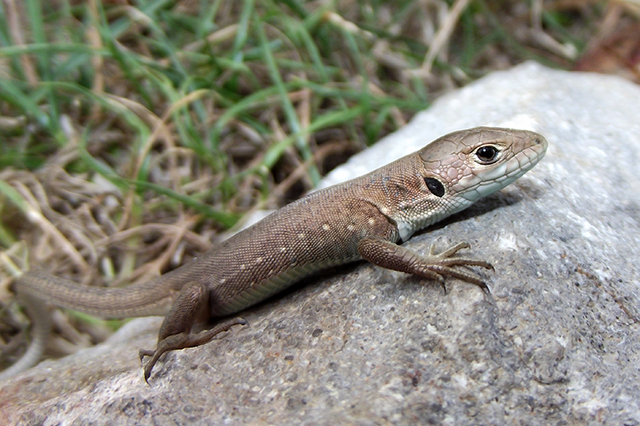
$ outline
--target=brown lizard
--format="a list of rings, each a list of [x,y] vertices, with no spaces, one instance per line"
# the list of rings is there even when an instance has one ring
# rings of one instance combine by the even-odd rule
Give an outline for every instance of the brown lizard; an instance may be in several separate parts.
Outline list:
[[[0,375],[0,379],[14,375],[37,363],[50,330],[49,310],[43,308],[45,301],[55,305],[107,318],[165,315],[155,350],[140,350],[140,358],[151,357],[144,368],[144,378],[148,379],[157,360],[165,352],[205,344],[234,325],[247,323],[239,318],[226,319],[207,330],[196,333],[191,329],[213,318],[229,316],[270,297],[316,271],[362,259],[382,267],[432,279],[444,285],[444,276],[457,278],[487,289],[482,280],[458,266],[492,267],[488,262],[455,256],[458,251],[469,246],[464,241],[438,254],[419,255],[396,243],[410,238],[413,233],[467,207],[477,200],[510,184],[532,168],[543,157],[547,147],[545,138],[534,132],[506,129],[481,127],[448,134],[415,152],[361,177],[313,193],[282,208],[246,230],[240,232],[188,264],[145,283],[119,288],[86,287],[36,270],[29,271],[16,280],[13,288],[21,298],[34,322],[32,345],[23,358]]]

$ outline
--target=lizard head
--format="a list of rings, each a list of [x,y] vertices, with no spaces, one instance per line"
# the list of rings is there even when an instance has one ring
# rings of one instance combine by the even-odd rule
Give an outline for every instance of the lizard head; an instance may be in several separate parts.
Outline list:
[[[471,203],[508,185],[523,175],[539,162],[546,152],[548,144],[545,138],[539,134],[531,131],[483,127],[451,133],[436,140],[418,152],[424,166],[424,180],[431,193],[438,197],[446,196],[467,201]]]
[[[545,154],[548,144],[545,138],[539,134],[531,131],[484,127],[450,133],[434,141],[416,153],[419,158],[417,166],[422,182],[418,182],[419,190],[404,206],[400,214],[401,218],[396,218],[402,239],[414,232],[438,221],[469,206],[477,200],[503,188],[523,175],[538,163]]]

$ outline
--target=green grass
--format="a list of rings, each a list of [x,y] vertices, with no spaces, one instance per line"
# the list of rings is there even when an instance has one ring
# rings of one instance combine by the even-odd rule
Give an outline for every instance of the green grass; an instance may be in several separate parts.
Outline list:
[[[120,187],[124,179],[134,182],[137,193],[158,188],[148,184],[148,156],[153,156],[151,137],[159,120],[171,129],[172,144],[191,150],[203,167],[218,177],[219,184],[207,189],[209,201],[224,208],[224,201],[234,195],[222,190],[234,161],[225,149],[225,143],[244,142],[236,130],[240,125],[258,136],[265,145],[258,147],[256,159],[250,167],[240,164],[233,170],[242,172],[233,179],[270,179],[269,174],[287,150],[304,162],[313,156],[313,133],[342,125],[346,135],[368,145],[397,126],[390,117],[390,109],[401,107],[408,115],[427,106],[429,101],[405,90],[398,94],[391,85],[374,96],[368,87],[371,77],[364,69],[369,47],[361,38],[325,20],[325,10],[306,11],[304,4],[292,2],[239,2],[229,8],[228,2],[202,2],[187,14],[168,1],[140,1],[137,9],[122,9],[97,2],[64,7],[53,10],[40,1],[28,0],[21,14],[22,33],[33,39],[23,45],[15,45],[8,21],[2,22],[0,57],[9,70],[0,81],[0,94],[6,116],[27,118],[29,126],[3,143],[0,164],[36,169],[46,164],[47,158],[70,142],[61,126],[62,116],[72,116],[71,124],[79,136],[78,146],[96,145],[92,138],[112,125],[122,135],[122,139],[99,147],[97,155],[86,152],[72,165],[74,170],[100,174]],[[304,91],[310,99],[307,123],[301,123],[291,93]],[[136,164],[135,175],[115,171],[118,165],[103,161],[105,156],[125,159]],[[311,162],[307,171],[310,184],[316,184],[322,172]],[[268,111],[286,137],[277,134],[262,115]],[[230,29],[224,38],[207,43],[206,37]],[[128,106],[108,95],[114,93],[131,101]],[[165,196],[184,202],[177,193],[165,192]],[[341,45],[346,49],[337,57],[333,47]],[[25,72],[24,62],[28,62],[33,74]],[[99,39],[90,44],[89,32]],[[220,220],[225,227],[230,220]]]

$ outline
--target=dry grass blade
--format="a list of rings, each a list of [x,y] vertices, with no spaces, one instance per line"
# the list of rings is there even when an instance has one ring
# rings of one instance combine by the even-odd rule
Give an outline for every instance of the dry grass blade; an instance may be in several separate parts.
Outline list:
[[[5,6],[7,22],[10,32],[16,46],[25,46],[26,38],[24,35],[23,26],[21,22],[21,17],[25,15],[18,10],[22,5],[18,6],[21,2],[17,4],[15,0],[4,0],[3,2]],[[24,73],[26,81],[32,86],[36,86],[38,81],[38,77],[35,66],[29,55],[20,55],[20,60]]]
[[[470,0],[456,0],[450,10],[432,42],[420,70],[423,75],[430,75],[433,63],[433,62],[436,57],[441,51],[450,38],[453,31],[459,19],[461,14],[469,4]]]

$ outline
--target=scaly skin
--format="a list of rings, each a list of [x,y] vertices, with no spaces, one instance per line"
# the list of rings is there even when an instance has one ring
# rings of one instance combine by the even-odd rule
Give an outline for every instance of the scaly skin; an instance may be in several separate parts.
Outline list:
[[[151,356],[144,370],[146,381],[160,356],[165,352],[208,343],[215,335],[245,321],[237,318],[220,322],[211,329],[198,333],[191,332],[193,326],[215,318],[234,314],[271,296],[318,270],[362,259],[386,268],[422,276],[444,284],[444,276],[456,278],[487,288],[480,279],[458,266],[492,267],[488,262],[454,256],[469,245],[463,242],[437,255],[420,256],[396,243],[410,239],[413,233],[467,207],[480,198],[503,188],[527,172],[543,157],[547,147],[545,138],[534,132],[493,128],[475,128],[446,135],[418,151],[359,178],[315,192],[284,207],[253,226],[237,234],[190,263],[146,283],[115,289],[89,288],[37,271],[29,271],[16,281],[15,288],[36,323],[34,345],[24,358],[0,375],[0,379],[16,374],[37,362],[49,329],[48,310],[42,306],[45,300],[55,305],[109,318],[155,315],[165,315],[156,350],[140,350],[140,357]]]

